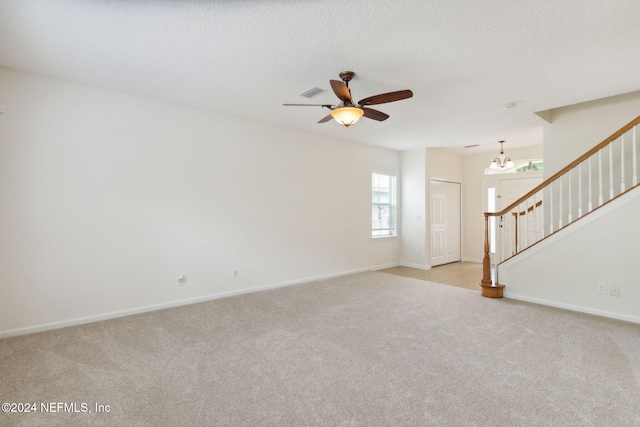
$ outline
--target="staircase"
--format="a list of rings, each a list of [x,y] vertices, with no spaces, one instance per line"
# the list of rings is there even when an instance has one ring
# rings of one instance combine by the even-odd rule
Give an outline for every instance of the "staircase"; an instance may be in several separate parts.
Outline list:
[[[580,222],[590,217],[634,190],[639,194],[638,181],[638,147],[640,116],[639,116],[529,192],[500,212],[484,212],[485,224],[485,235],[483,265],[483,276],[480,284],[483,296],[491,298],[499,298],[503,296],[504,285],[499,283],[500,266],[539,245]],[[496,239],[490,239],[489,232],[490,217],[494,217],[498,225]],[[495,253],[496,282],[492,281],[490,253]],[[490,247],[490,240],[495,240],[497,248]]]

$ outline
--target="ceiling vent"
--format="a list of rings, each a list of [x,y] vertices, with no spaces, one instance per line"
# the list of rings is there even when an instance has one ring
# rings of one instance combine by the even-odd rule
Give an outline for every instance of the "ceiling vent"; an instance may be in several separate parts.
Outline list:
[[[310,98],[320,93],[324,92],[324,90],[317,87],[314,87],[300,94],[302,96],[308,98]]]

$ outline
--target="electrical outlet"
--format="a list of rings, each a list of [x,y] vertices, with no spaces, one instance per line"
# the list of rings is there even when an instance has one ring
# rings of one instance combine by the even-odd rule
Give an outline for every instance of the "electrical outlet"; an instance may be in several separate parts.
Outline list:
[[[238,278],[239,274],[239,270],[234,270],[234,278]]]
[[[608,292],[608,287],[607,285],[603,283],[599,283],[597,286],[597,292],[601,294],[607,294]]]
[[[620,295],[620,286],[618,285],[612,285],[610,291],[610,295],[613,296],[619,297]]]
[[[184,275],[179,275],[177,278],[176,285],[179,286],[183,286],[186,280],[186,276]]]

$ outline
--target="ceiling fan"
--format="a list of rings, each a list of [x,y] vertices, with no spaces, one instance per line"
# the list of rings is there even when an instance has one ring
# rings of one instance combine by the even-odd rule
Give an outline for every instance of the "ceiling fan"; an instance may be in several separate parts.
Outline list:
[[[334,80],[330,80],[331,87],[336,95],[341,101],[338,105],[324,104],[282,104],[285,106],[318,106],[325,107],[331,110],[330,114],[320,120],[318,123],[324,123],[330,121],[332,118],[345,127],[349,127],[359,120],[363,116],[378,121],[384,121],[390,116],[378,110],[367,107],[370,105],[376,105],[410,98],[414,95],[411,90],[403,90],[371,96],[360,100],[357,104],[352,101],[350,90],[348,86],[349,82],[356,74],[351,71],[344,71],[339,74],[342,81]]]

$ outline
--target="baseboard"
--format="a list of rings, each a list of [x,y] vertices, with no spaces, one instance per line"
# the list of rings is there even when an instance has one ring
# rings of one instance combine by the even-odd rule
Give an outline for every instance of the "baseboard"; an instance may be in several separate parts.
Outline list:
[[[563,309],[578,312],[610,318],[640,324],[640,317],[627,315],[584,307],[547,300],[525,296],[524,295],[512,294],[508,292],[508,287],[505,287],[505,292],[504,297],[506,298],[533,303]]]
[[[482,263],[484,261],[481,259],[471,258],[467,258],[463,257],[462,260],[464,262]]]
[[[386,264],[375,267],[370,269],[370,271],[375,271],[388,268],[396,267],[402,265],[401,263],[388,263],[390,264]]]
[[[432,269],[431,268],[431,266],[426,264],[419,264],[407,263],[401,262],[399,265],[401,266],[419,269],[426,270]]]
[[[0,331],[0,339],[57,329],[102,321],[159,310],[203,302],[250,293],[283,287],[308,283],[359,273],[377,270],[400,265],[396,263],[388,264],[322,275],[264,285],[238,290],[216,293],[193,298],[178,300],[145,306],[119,311],[111,312],[90,316],[54,322],[4,331]]]

